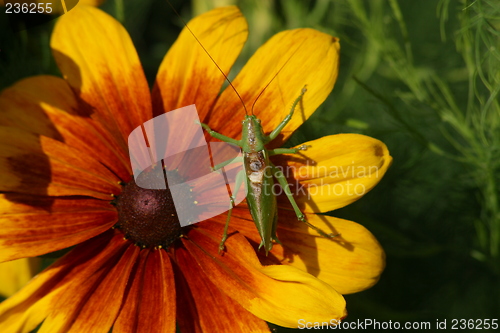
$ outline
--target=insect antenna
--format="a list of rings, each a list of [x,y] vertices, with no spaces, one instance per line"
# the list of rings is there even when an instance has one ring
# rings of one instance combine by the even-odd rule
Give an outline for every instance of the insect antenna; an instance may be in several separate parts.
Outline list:
[[[185,21],[170,2],[169,0],[166,1],[187,29],[192,35],[202,48],[204,51],[215,65],[237,95],[240,100],[241,101],[245,111],[246,115],[248,115],[248,112],[244,102],[240,95],[233,85],[232,83],[227,76],[219,66],[210,54],[189,27]]]
[[[252,105],[251,112],[253,116],[254,114],[254,107],[256,103],[258,100],[268,87],[278,75],[281,71],[292,58],[295,54],[300,48],[305,41],[302,41],[302,42],[293,52],[290,56],[285,62],[271,79],[261,91],[254,101]]]

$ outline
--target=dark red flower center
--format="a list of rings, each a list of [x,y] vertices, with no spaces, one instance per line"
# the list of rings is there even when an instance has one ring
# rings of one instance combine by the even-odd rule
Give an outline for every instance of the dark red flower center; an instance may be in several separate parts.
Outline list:
[[[133,242],[138,246],[145,248],[168,247],[181,236],[181,228],[172,196],[167,184],[167,189],[147,189],[137,185],[135,180],[133,179],[124,186],[122,192],[115,202],[119,217],[119,221],[115,227],[121,230],[124,234],[126,238]],[[151,171],[146,171],[141,174],[138,179],[138,183],[143,184],[164,184],[157,186],[149,186],[159,188],[165,186],[165,175],[157,170],[151,168]],[[167,171],[169,178],[178,176],[177,171]]]

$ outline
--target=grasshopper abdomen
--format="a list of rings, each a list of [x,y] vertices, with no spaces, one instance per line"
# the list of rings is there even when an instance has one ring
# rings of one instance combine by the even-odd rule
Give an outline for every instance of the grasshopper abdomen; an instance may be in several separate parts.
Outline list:
[[[277,201],[275,196],[272,192],[274,184],[271,167],[267,150],[263,150],[255,152],[244,152],[243,154],[247,188],[247,203],[249,207],[252,218],[257,228],[261,238],[261,242],[259,248],[263,246],[267,254],[272,248],[273,240],[277,241],[276,232],[277,216]]]

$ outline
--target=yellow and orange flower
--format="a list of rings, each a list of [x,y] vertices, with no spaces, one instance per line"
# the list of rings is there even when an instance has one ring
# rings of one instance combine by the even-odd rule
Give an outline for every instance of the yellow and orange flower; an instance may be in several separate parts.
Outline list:
[[[266,321],[289,327],[297,327],[299,318],[309,322],[322,322],[346,317],[344,294],[362,291],[376,283],[384,267],[384,251],[368,230],[353,222],[317,214],[342,207],[352,202],[376,185],[392,161],[385,144],[375,139],[353,134],[328,136],[305,144],[311,147],[300,156],[283,155],[273,161],[277,164],[294,169],[288,178],[306,189],[295,198],[311,223],[340,237],[324,239],[298,221],[288,202],[280,198],[278,234],[283,246],[276,244],[268,257],[255,250],[260,240],[245,203],[234,208],[225,255],[217,254],[226,214],[176,231],[175,239],[164,248],[135,246],[138,239],[126,239],[127,231],[113,227],[125,218],[112,203],[112,195],[119,201],[123,189],[133,184],[126,140],[133,129],[160,114],[195,103],[201,119],[219,132],[236,139],[241,134],[242,104],[232,89],[226,89],[218,95],[225,78],[186,28],[163,59],[151,94],[136,52],[126,30],[110,16],[92,7],[78,6],[58,20],[51,41],[54,56],[64,78],[41,76],[25,79],[2,92],[0,101],[0,261],[37,256],[74,246],[70,252],[37,276],[23,289],[0,305],[0,328],[6,332],[28,332],[42,323],[39,332],[129,332],[175,332],[177,324],[182,332],[269,332]],[[279,74],[261,96],[253,109],[268,133],[284,118],[304,84],[308,88],[300,109],[271,146],[280,146],[303,121],[309,117],[331,92],[338,73],[339,42],[336,38],[311,29],[298,29],[279,33],[259,49],[233,81],[245,104],[250,106],[279,69]],[[247,23],[237,7],[217,8],[192,20],[188,25],[224,72],[228,74],[247,37]],[[159,223],[162,233],[171,221],[166,218]]]

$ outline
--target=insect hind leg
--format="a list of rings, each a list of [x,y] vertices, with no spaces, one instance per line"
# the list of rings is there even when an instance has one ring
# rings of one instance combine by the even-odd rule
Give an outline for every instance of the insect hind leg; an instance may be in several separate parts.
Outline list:
[[[223,251],[224,251],[225,247],[225,245],[224,245],[228,237],[228,230],[229,224],[231,217],[232,212],[234,205],[234,200],[232,196],[230,198],[230,208],[229,208],[227,217],[225,225],[222,239],[219,245],[219,249],[218,252],[220,256]]]
[[[231,217],[233,208],[235,205],[235,201],[237,197],[238,192],[243,182],[245,175],[243,170],[240,170],[236,176],[235,183],[235,189],[233,194],[229,197],[230,199],[230,208],[229,208],[227,217],[225,225],[222,239],[219,245],[219,255],[224,251],[225,247],[225,243],[228,237],[228,230],[229,224]]]
[[[271,163],[272,170],[275,177],[278,181],[284,190],[285,194],[290,202],[296,214],[299,221],[302,222],[322,236],[326,238],[333,238],[339,236],[339,234],[328,233],[308,222],[305,216],[301,211],[296,202],[292,194],[291,193],[289,185],[282,171],[272,164]]]

